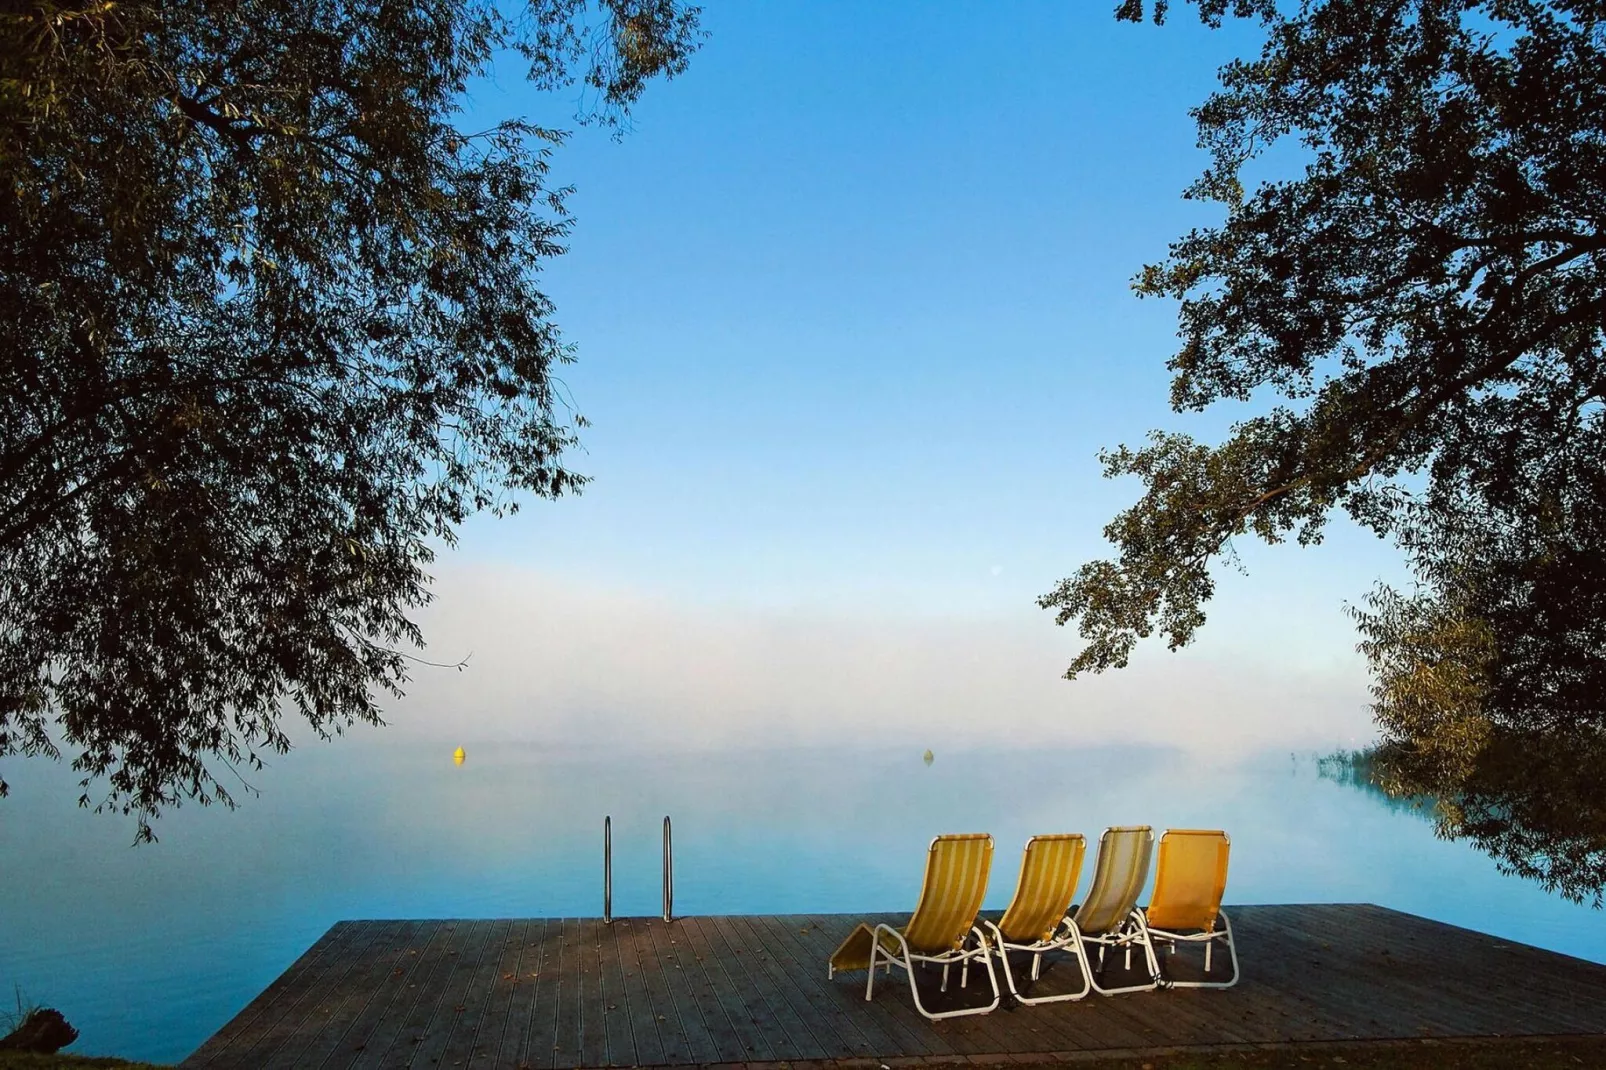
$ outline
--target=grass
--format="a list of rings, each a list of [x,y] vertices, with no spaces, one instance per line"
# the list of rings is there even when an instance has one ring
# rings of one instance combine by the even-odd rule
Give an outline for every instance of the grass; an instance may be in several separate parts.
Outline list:
[[[1320,1067],[1348,1070],[1573,1070],[1606,1066],[1606,1036],[1554,1038],[1496,1038],[1430,1041],[1360,1042],[1341,1044],[1295,1045],[1261,1049],[1207,1053],[1185,1053],[1080,1059],[1059,1065],[1076,1070],[1315,1070]]]
[[[1154,1054],[1100,1055],[1093,1053],[1066,1061],[1028,1064],[1044,1070],[1226,1070],[1316,1070],[1320,1068],[1351,1070],[1575,1070],[1579,1067],[1606,1067],[1606,1035],[1556,1038],[1491,1038],[1403,1041],[1360,1041],[1343,1044],[1303,1044],[1243,1050]],[[155,1064],[62,1054],[42,1055],[0,1051],[0,1070],[165,1070]],[[877,1070],[877,1060],[856,1060],[840,1065],[858,1070]],[[890,1061],[898,1070],[912,1064],[908,1059]],[[821,1070],[833,1063],[808,1064]]]
[[[130,1061],[117,1058],[77,1056],[64,1053],[48,1054],[0,1050],[0,1070],[105,1070],[162,1070],[157,1064]],[[19,985],[14,985],[16,1012],[0,1011],[0,1038],[11,1033],[35,1010],[40,1009],[40,1005],[27,999]]]
[[[78,1056],[61,1053],[49,1055],[7,1051],[0,1051],[0,1070],[90,1070],[95,1067],[101,1070],[160,1070],[155,1063],[133,1062],[115,1058]]]

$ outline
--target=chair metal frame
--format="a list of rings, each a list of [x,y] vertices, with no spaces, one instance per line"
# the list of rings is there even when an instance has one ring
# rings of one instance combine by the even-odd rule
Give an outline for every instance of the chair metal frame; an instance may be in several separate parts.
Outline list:
[[[983,924],[990,933],[993,945],[997,950],[1010,995],[1019,1003],[1029,1006],[1057,1002],[1066,1002],[1084,999],[1093,989],[1091,971],[1076,928],[1063,916],[1047,936],[1031,942],[1011,941],[1003,933],[1001,925],[1015,905],[1014,901],[997,923],[985,918]],[[1012,950],[1032,955],[1030,978],[1033,982],[1039,980],[1043,956],[1052,951],[1065,951],[1076,958],[1084,983],[1080,991],[1056,995],[1029,997],[1021,994],[1017,986],[1008,953]],[[1033,845],[1044,839],[1073,839],[1082,842],[1079,852],[1085,850],[1085,838],[1078,834],[1074,836],[1040,837],[1034,836],[1029,839],[1023,852],[1022,872],[1015,896],[1020,896]],[[1066,895],[1067,907],[1075,892],[1073,886]],[[1080,875],[1080,858],[1077,859],[1075,877]]]
[[[1077,921],[1090,904],[1085,902],[1073,910],[1066,920],[1076,931],[1082,950],[1083,960],[1089,971],[1089,984],[1093,991],[1105,996],[1156,990],[1162,985],[1162,977],[1156,955],[1143,916],[1134,903],[1146,882],[1154,848],[1153,832],[1149,826],[1108,827],[1100,838],[1098,860],[1095,864],[1094,884],[1089,893],[1090,897],[1099,884],[1099,862],[1103,861],[1107,841],[1113,832],[1140,832],[1146,833],[1145,858],[1142,869],[1143,876],[1129,894],[1131,902],[1124,917],[1107,931],[1096,934],[1087,933]],[[1126,969],[1131,970],[1132,952],[1135,947],[1142,948],[1150,978],[1149,983],[1108,988],[1100,984],[1097,975],[1103,968],[1107,952],[1111,950],[1124,951]],[[1089,944],[1098,946],[1098,969],[1094,970],[1086,955]]]
[[[959,948],[935,954],[927,954],[911,950],[904,936],[898,929],[883,923],[875,927],[871,947],[871,960],[866,985],[865,1000],[872,1001],[878,957],[885,960],[887,973],[894,964],[905,969],[915,1007],[924,1017],[933,1020],[988,1013],[998,1007],[1002,998],[990,951],[980,929],[973,926],[970,931],[974,944],[968,940]],[[951,968],[957,964],[961,966],[960,988],[967,987],[970,964],[978,959],[985,965],[993,995],[991,1003],[977,1007],[935,1012],[928,1010],[921,1001],[914,970],[914,963],[938,964],[943,967],[940,991],[946,992]],[[880,938],[883,931],[892,936],[899,944],[900,956],[883,946]]]
[[[1230,921],[1225,911],[1218,909],[1217,918],[1223,928],[1191,933],[1187,933],[1157,929],[1143,922],[1143,927],[1151,942],[1156,941],[1167,945],[1169,951],[1174,954],[1178,943],[1202,943],[1205,948],[1204,970],[1208,976],[1211,966],[1211,952],[1216,942],[1224,943],[1232,964],[1232,977],[1225,981],[1182,981],[1163,979],[1162,986],[1169,988],[1229,988],[1235,986],[1241,975]]]
[[[1028,944],[1008,941],[995,924],[988,920],[983,923],[991,930],[993,946],[997,949],[1011,997],[1027,1006],[1058,1002],[1076,1001],[1087,997],[1094,989],[1092,974],[1079,933],[1071,923],[1064,921],[1055,930],[1052,938]],[[1077,961],[1084,984],[1080,991],[1066,994],[1032,997],[1022,995],[1017,988],[1008,955],[1010,950],[1032,954],[1031,981],[1037,981],[1040,975],[1042,956],[1058,949],[1069,952]]]
[[[1108,933],[1092,936],[1077,930],[1085,957],[1088,944],[1098,944],[1098,970],[1093,970],[1089,962],[1090,984],[1094,991],[1105,996],[1156,990],[1164,984],[1156,953],[1147,928],[1140,913],[1135,909],[1118,928]],[[1125,955],[1124,969],[1131,970],[1132,952],[1135,946],[1143,950],[1150,977],[1149,983],[1108,988],[1099,984],[1097,977],[1103,967],[1107,950],[1123,950]]]
[[[961,937],[957,946],[941,951],[917,951],[911,948],[902,930],[883,923],[877,924],[871,934],[869,967],[865,993],[866,1002],[872,1000],[878,961],[884,960],[887,973],[894,964],[905,969],[915,1007],[922,1016],[934,1020],[987,1013],[999,1007],[1001,994],[987,941],[972,916],[969,933]],[[993,996],[992,1002],[983,1006],[936,1012],[928,1010],[921,1001],[915,974],[915,963],[942,965],[941,991],[946,993],[951,969],[955,964],[961,967],[960,988],[967,987],[971,963],[979,960],[986,969]],[[928,847],[927,878],[929,879],[931,860],[938,845],[945,837],[934,837]],[[912,926],[926,900],[929,888],[923,884],[921,897],[910,920]],[[882,943],[882,933],[888,934],[897,944],[897,952]],[[988,869],[991,864],[992,838],[986,835]],[[989,874],[983,871],[983,889]]]
[[[1229,955],[1232,968],[1231,979],[1224,981],[1181,981],[1162,979],[1162,984],[1169,988],[1229,988],[1235,985],[1241,976],[1230,919],[1218,902],[1210,929],[1195,931],[1177,931],[1158,928],[1148,923],[1147,909],[1139,912],[1139,920],[1152,945],[1156,941],[1166,945],[1170,953],[1175,954],[1178,944],[1203,944],[1205,949],[1204,968],[1207,977],[1210,972],[1213,948],[1217,942],[1224,943]],[[1216,830],[1169,830],[1160,838],[1163,845],[1165,837],[1177,833],[1200,835],[1205,831],[1216,835]],[[1223,831],[1218,833],[1222,841],[1230,851],[1230,837]]]

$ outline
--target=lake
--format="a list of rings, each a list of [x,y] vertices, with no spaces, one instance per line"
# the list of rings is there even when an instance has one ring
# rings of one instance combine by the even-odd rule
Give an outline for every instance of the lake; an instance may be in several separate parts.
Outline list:
[[[676,914],[903,911],[914,907],[928,839],[941,832],[988,831],[998,843],[987,907],[1002,908],[1011,894],[1022,844],[1033,833],[1080,831],[1092,842],[1112,824],[1224,828],[1234,837],[1227,903],[1371,902],[1598,961],[1606,961],[1606,916],[1499,873],[1491,860],[1468,846],[1437,840],[1426,820],[1319,776],[1314,756],[1266,754],[1230,761],[1152,747],[938,753],[928,767],[919,741],[907,749],[708,753],[552,752],[536,746],[465,743],[466,762],[453,764],[454,740],[426,746],[368,733],[295,751],[251,778],[262,793],[233,812],[190,805],[159,820],[156,845],[132,846],[133,821],[79,811],[71,771],[41,762],[7,762],[13,796],[0,803],[0,990],[61,1010],[83,1033],[73,1052],[172,1062],[182,1059],[254,997],[335,921],[345,918],[601,915],[602,817],[613,815],[615,916],[659,913],[661,818],[674,817]]]

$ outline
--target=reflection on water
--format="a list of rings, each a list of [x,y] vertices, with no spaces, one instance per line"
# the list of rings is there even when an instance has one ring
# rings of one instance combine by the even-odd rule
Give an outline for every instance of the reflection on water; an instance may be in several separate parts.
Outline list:
[[[1375,765],[1373,751],[1340,751],[1314,758],[1318,774],[1322,778],[1367,794],[1379,805],[1393,811],[1413,814],[1431,822],[1436,818],[1436,800],[1426,796],[1412,795],[1391,795],[1382,787],[1381,775]]]
[[[675,821],[677,913],[847,912],[910,909],[918,890],[926,842],[938,832],[990,831],[1000,846],[987,906],[1002,907],[1011,894],[1017,852],[1030,834],[1130,824],[1226,828],[1235,840],[1227,902],[1369,901],[1606,962],[1606,917],[1501,874],[1475,849],[1435,839],[1430,824],[1319,776],[1314,762],[1281,756],[1217,765],[1177,751],[1127,748],[950,754],[937,764],[917,750],[666,755],[549,754],[534,747],[467,742],[474,760],[455,765],[452,741],[425,748],[369,736],[296,752],[257,777],[263,795],[231,813],[190,806],[161,819],[156,846],[129,847],[133,826],[78,811],[71,773],[38,762],[6,767],[15,794],[0,809],[0,990],[19,983],[26,998],[60,1008],[83,1033],[74,1050],[174,1062],[189,1053],[281,972],[334,921],[345,918],[601,915],[601,818],[613,815],[615,916],[658,913],[660,821],[668,813]]]

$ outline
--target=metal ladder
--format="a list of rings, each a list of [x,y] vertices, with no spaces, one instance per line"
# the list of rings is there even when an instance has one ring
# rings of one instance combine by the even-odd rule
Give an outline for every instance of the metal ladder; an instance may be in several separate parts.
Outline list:
[[[671,818],[667,815],[663,818],[662,871],[662,918],[666,923],[673,919],[673,859]],[[603,923],[612,924],[612,863],[611,840],[611,814],[604,818]]]

